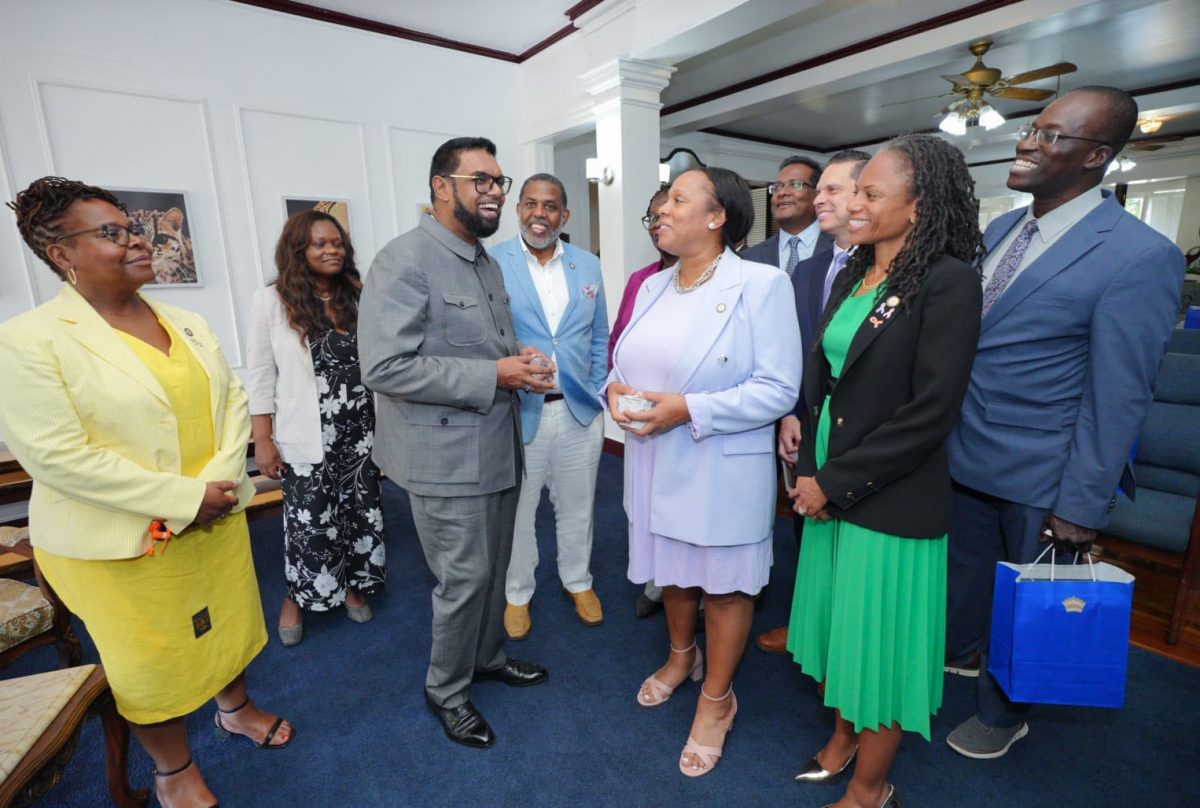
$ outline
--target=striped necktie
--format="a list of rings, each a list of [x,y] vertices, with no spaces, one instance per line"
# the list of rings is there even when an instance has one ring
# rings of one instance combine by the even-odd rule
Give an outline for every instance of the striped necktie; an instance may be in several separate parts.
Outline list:
[[[996,267],[983,293],[982,316],[985,316],[1006,289],[1022,259],[1034,235],[1038,230],[1038,223],[1036,219],[1030,219],[1010,245]]]
[[[832,286],[837,277],[845,267],[850,256],[850,251],[841,251],[836,254],[833,264],[827,271],[823,284],[822,301],[821,305],[823,310],[831,295]]]
[[[789,253],[784,270],[790,278],[793,274],[799,262],[798,248],[799,236],[791,236],[788,241]]]

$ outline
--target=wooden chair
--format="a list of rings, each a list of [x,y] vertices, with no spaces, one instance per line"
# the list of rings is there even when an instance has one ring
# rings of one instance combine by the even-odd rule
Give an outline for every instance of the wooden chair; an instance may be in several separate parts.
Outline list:
[[[74,754],[83,725],[90,716],[97,715],[101,718],[106,744],[106,761],[110,798],[119,808],[141,808],[149,802],[149,789],[132,790],[127,777],[129,726],[118,714],[102,666],[86,665],[0,681],[0,808],[27,805],[39,799],[62,780],[66,765]]]
[[[0,670],[31,650],[52,644],[57,647],[62,668],[78,665],[82,660],[81,646],[70,624],[70,613],[44,578],[33,559],[33,551],[29,544],[27,530],[20,530],[0,536],[0,540],[15,542],[4,549],[31,562],[37,582],[36,587],[11,578],[0,578]]]
[[[1200,587],[1200,354],[1166,353],[1159,374],[1158,383],[1135,458],[1136,501],[1119,495],[1107,528],[1097,539],[1104,550],[1145,559],[1178,571],[1180,576],[1167,633],[1167,643],[1175,644]]]

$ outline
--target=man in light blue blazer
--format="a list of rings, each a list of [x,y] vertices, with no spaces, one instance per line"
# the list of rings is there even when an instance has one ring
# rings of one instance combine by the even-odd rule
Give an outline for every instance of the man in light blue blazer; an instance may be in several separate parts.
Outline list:
[[[518,339],[552,357],[558,368],[549,391],[520,393],[526,472],[518,504],[512,556],[507,573],[505,628],[511,639],[525,639],[531,628],[530,603],[535,590],[535,573],[538,560],[535,518],[543,487],[547,487],[555,510],[559,579],[574,603],[578,617],[587,625],[599,625],[603,619],[602,606],[593,589],[590,570],[596,478],[603,441],[603,421],[597,396],[607,375],[608,322],[599,261],[595,256],[563,241],[559,236],[571,217],[563,184],[551,174],[535,174],[525,181],[518,198],[519,235],[495,247],[494,254],[502,268]]]
[[[949,545],[948,671],[978,676],[978,713],[952,731],[946,742],[962,755],[983,759],[999,757],[1028,732],[1025,706],[1010,702],[986,668],[995,562],[1031,563],[1044,541],[1084,550],[1106,524],[1117,486],[1133,496],[1132,479],[1122,473],[1151,401],[1156,372],[1176,320],[1185,264],[1181,252],[1170,241],[1128,213],[1100,185],[1107,166],[1122,149],[1137,119],[1137,105],[1128,94],[1110,87],[1084,87],[1068,93],[1042,111],[1032,126],[1022,127],[1007,186],[1033,195],[1033,204],[1000,217],[987,228],[982,269],[984,292],[981,337],[961,420],[947,444],[955,490],[955,518]]]

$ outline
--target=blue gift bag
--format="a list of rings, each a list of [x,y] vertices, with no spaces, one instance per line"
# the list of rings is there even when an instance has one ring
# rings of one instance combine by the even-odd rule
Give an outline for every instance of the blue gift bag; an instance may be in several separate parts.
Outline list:
[[[1082,706],[1121,707],[1124,699],[1134,576],[1105,563],[1077,565],[1045,564],[1017,565],[1004,562],[997,563],[988,668],[1011,701]]]

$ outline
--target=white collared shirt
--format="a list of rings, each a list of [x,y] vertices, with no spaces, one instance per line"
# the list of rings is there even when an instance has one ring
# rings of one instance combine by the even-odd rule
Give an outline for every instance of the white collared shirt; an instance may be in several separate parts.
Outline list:
[[[1066,202],[1037,219],[1038,229],[1004,290],[1011,288],[1017,277],[1069,230],[1077,224],[1103,202],[1104,198],[1100,188],[1095,187]],[[1000,242],[991,251],[983,263],[982,280],[985,289],[1005,253],[1029,220],[1034,218],[1031,205]]]
[[[521,237],[519,243],[524,253],[529,271],[551,334],[556,333],[569,301],[569,291],[563,262],[564,248],[561,240],[556,241],[554,253],[549,261],[543,266]],[[561,392],[557,386],[548,392],[554,393]],[[557,363],[556,357],[552,352],[551,359]]]
[[[779,240],[779,255],[777,265],[780,269],[786,268],[790,252],[788,241],[794,235],[799,237],[797,248],[798,260],[803,261],[812,256],[820,234],[819,223],[815,220],[808,227],[796,234],[791,234],[782,229],[778,232]]]

